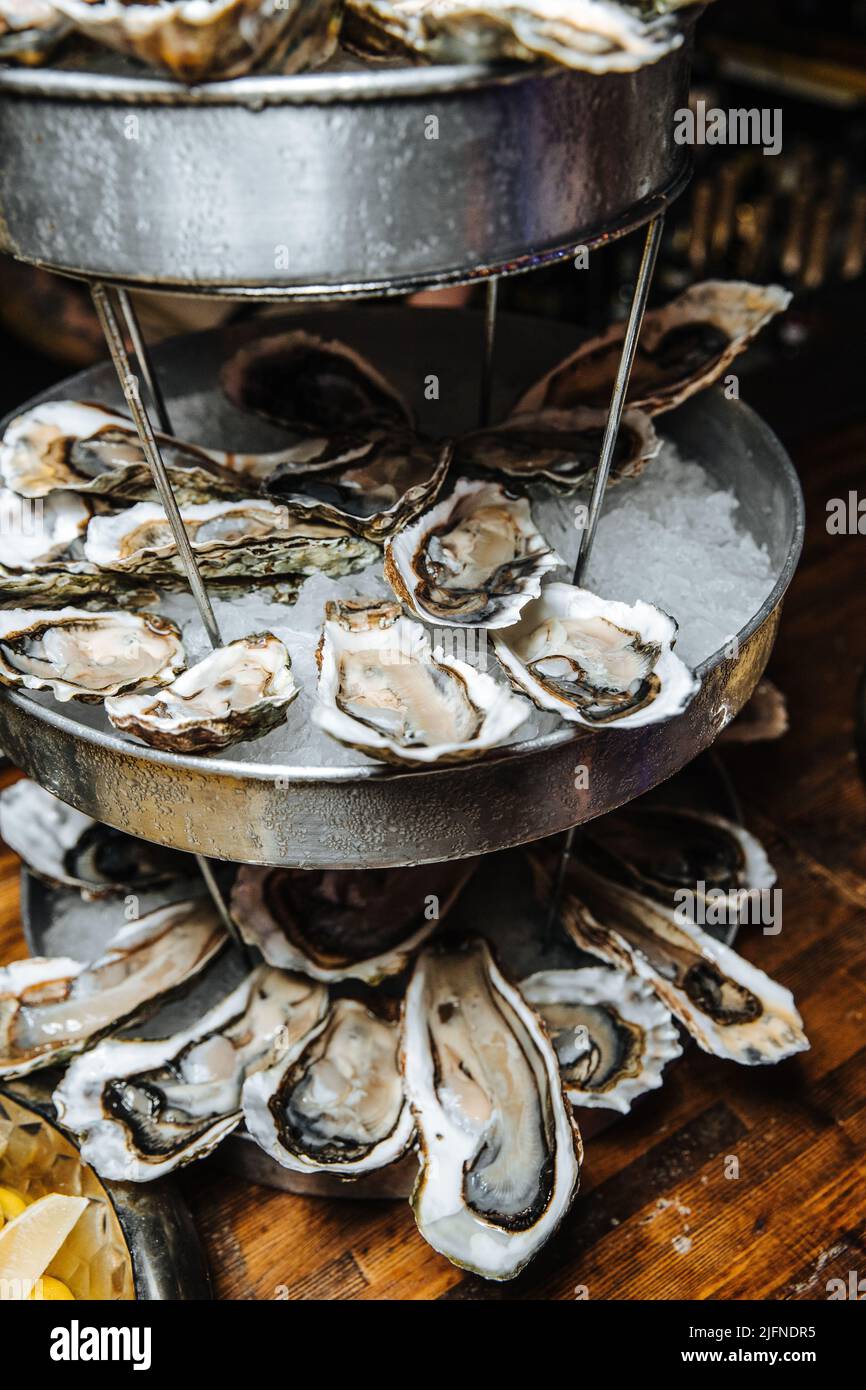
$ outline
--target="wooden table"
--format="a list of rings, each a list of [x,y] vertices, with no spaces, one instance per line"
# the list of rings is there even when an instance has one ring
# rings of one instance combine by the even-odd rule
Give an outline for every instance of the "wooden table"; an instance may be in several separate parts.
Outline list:
[[[826,501],[862,484],[866,423],[802,444],[795,452],[806,490],[809,527],[806,555],[790,592],[770,673],[788,696],[792,729],[777,743],[728,749],[724,757],[743,799],[747,823],[762,837],[778,870],[783,893],[783,930],[775,937],[744,927],[740,939],[742,952],[796,992],[813,1050],[777,1068],[749,1069],[721,1063],[692,1048],[669,1072],[663,1090],[588,1146],[581,1193],[561,1233],[525,1274],[509,1286],[488,1285],[451,1267],[417,1236],[407,1204],[301,1199],[248,1185],[208,1163],[187,1170],[181,1179],[207,1248],[217,1296],[230,1299],[558,1299],[715,1298],[824,1299],[828,1279],[866,1270],[866,799],[854,755],[853,726],[856,678],[866,658],[866,538],[829,536],[825,529]],[[18,917],[17,862],[4,851],[0,855],[0,961],[23,953]]]

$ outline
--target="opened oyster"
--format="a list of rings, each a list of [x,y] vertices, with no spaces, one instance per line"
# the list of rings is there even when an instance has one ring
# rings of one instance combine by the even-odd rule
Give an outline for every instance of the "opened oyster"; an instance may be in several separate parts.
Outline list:
[[[78,889],[88,900],[152,887],[188,871],[183,855],[136,838],[92,819],[59,799],[33,781],[22,779],[0,794],[0,837],[36,876],[50,884]]]
[[[0,1076],[21,1076],[80,1052],[123,1021],[139,1016],[144,1007],[193,978],[223,947],[229,938],[217,913],[208,900],[188,900],[169,905],[124,926],[113,936],[98,959],[86,964],[67,958],[34,957],[0,968]]]
[[[791,993],[743,958],[680,915],[667,911],[652,901],[572,860],[562,910],[562,921],[576,944],[614,965],[631,971],[647,983],[704,1050],[719,1057],[750,1065],[775,1063],[810,1047]]]
[[[766,324],[789,305],[792,294],[778,286],[760,286],[738,281],[708,281],[691,286],[668,305],[645,314],[630,380],[627,400],[630,407],[653,414],[671,409],[716,381]],[[618,322],[599,338],[589,340],[531,387],[519,400],[515,414],[551,409],[571,410],[579,406],[608,408],[621,353],[626,324]]]
[[[683,1051],[670,1012],[644,982],[624,970],[588,967],[578,969],[541,971],[520,982],[520,993],[543,1019],[555,1048],[568,1099],[575,1106],[612,1109],[626,1114],[637,1096],[661,1086],[664,1066]]]
[[[600,456],[607,412],[586,407],[570,410],[544,410],[513,416],[497,426],[461,436],[455,441],[455,462],[462,468],[490,471],[526,482],[545,482],[564,493],[571,493],[592,482]],[[609,484],[637,476],[660,449],[660,441],[648,416],[641,411],[625,411],[619,430],[609,480]]]
[[[417,949],[446,916],[477,864],[473,860],[385,870],[321,871],[298,869],[242,867],[233,886],[231,913],[245,941],[260,950],[268,963],[330,982],[353,978],[373,985],[403,969]]]
[[[0,61],[13,61],[29,66],[36,66],[46,61],[70,31],[70,25],[59,14],[55,6],[46,0],[0,0]]]
[[[160,1040],[110,1037],[73,1062],[53,1097],[59,1120],[81,1137],[81,1155],[102,1177],[122,1181],[148,1182],[211,1152],[242,1121],[241,1094],[244,1081],[261,1068],[269,1066],[298,1038],[306,1035],[320,1017],[327,1001],[324,989],[306,980],[261,966],[184,1032]]]
[[[484,0],[483,5],[477,0],[348,0],[343,36],[345,44],[366,56],[421,56],[436,63],[487,62],[511,59],[531,61],[550,60],[568,67],[595,72],[631,71],[658,60],[675,49],[684,41],[677,28],[664,18],[643,18],[637,10],[606,0]]]
[[[0,492],[0,535],[3,541],[2,563],[8,571],[28,571],[66,556],[75,542],[83,537],[94,509],[87,500],[72,493],[62,493],[34,500],[24,498],[4,487]]]
[[[215,502],[183,507],[182,516],[203,577],[220,580],[245,576],[278,577],[319,572],[335,575],[350,573],[375,559],[378,552],[372,544],[334,525],[309,519],[295,509],[255,498],[236,502]],[[159,504],[139,503],[116,516],[95,516],[88,527],[85,554],[88,560],[102,569],[153,580],[164,586],[174,580],[187,580],[167,517]]]
[[[542,576],[562,563],[533,523],[528,500],[510,495],[498,484],[459,479],[452,494],[391,540],[385,551],[385,576],[398,598],[430,623],[453,626],[508,627],[517,621],[524,606],[540,593]]]
[[[403,1057],[405,1088],[414,1112],[420,1143],[421,1171],[412,1200],[419,1231],[434,1248],[456,1264],[493,1280],[512,1279],[558,1228],[576,1193],[582,1152],[579,1135],[563,1095],[557,1058],[543,1025],[516,989],[498,971],[486,943],[475,938],[460,948],[424,948],[414,969],[404,1004]]]
[[[349,1178],[396,1162],[413,1142],[414,1122],[404,1095],[398,1061],[399,1027],[354,997],[334,999],[324,1019],[304,1038],[296,1042],[276,1065],[251,1077],[243,1088],[243,1111],[248,1131],[260,1146],[281,1165],[297,1172],[330,1172]]]
[[[284,644],[270,633],[260,633],[234,641],[218,649],[176,678],[170,685],[154,693],[106,699],[105,708],[113,727],[134,735],[150,746],[168,751],[191,752],[220,749],[241,741],[262,737],[285,720],[288,707],[299,692],[292,675],[289,654]]]
[[[184,652],[177,626],[156,614],[118,611],[97,614],[70,607],[52,611],[5,610],[0,613],[0,685],[36,690],[50,690],[59,701],[99,702],[107,697],[151,685],[167,685],[184,666]]]
[[[423,627],[403,617],[398,603],[359,600],[329,603],[317,657],[319,676],[313,722],[338,741],[374,758],[398,764],[449,762],[467,759],[504,742],[527,716],[527,706],[482,671],[432,648]]]

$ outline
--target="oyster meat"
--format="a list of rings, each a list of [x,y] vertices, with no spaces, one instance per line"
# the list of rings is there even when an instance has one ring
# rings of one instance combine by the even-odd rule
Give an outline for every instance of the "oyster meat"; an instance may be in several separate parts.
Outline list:
[[[241,741],[262,737],[286,719],[288,707],[299,692],[292,675],[290,658],[284,643],[266,631],[234,641],[218,649],[157,692],[106,699],[105,708],[113,727],[134,735],[152,747],[175,752],[194,752],[220,749]]]
[[[385,548],[385,576],[398,598],[431,624],[507,628],[516,622],[526,604],[540,594],[542,576],[563,563],[534,525],[528,500],[510,495],[497,483],[459,479],[452,494],[394,537]]]
[[[642,16],[638,9],[603,0],[468,0],[348,0],[342,41],[365,57],[419,56],[437,63],[494,62],[509,59],[529,61],[545,60],[596,73],[631,71],[658,60],[681,45],[683,37],[674,24],[664,17]]]
[[[229,937],[210,901],[190,900],[170,904],[120,928],[97,959],[87,964],[68,958],[35,957],[0,968],[0,1077],[20,1076],[55,1063],[83,1050],[123,1021],[139,1016],[146,1006],[192,979],[225,945]]]
[[[78,889],[89,900],[153,887],[189,872],[186,856],[136,838],[97,821],[66,804],[34,782],[23,778],[0,794],[0,836],[35,876],[52,885]]]
[[[50,690],[58,701],[102,702],[103,698],[148,686],[168,684],[184,666],[184,652],[177,626],[156,614],[119,611],[98,614],[70,607],[52,611],[5,610],[0,613],[0,685],[36,690]]]
[[[255,498],[231,502],[216,502],[185,506],[181,514],[203,577],[218,580],[256,576],[269,578],[320,572],[334,575],[347,574],[370,563],[379,554],[375,546],[337,526],[311,519],[294,509],[262,499]],[[166,514],[158,504],[139,503],[119,515],[94,517],[89,526],[85,546],[86,559],[101,569],[148,579],[163,585],[186,578]]]
[[[268,964],[298,971],[327,982],[355,978],[372,985],[402,971],[415,952],[445,917],[477,865],[473,859],[398,869],[344,871],[241,867],[233,887],[231,913],[245,941],[260,950]]]
[[[148,1182],[210,1153],[242,1121],[241,1094],[245,1080],[263,1067],[271,1066],[290,1044],[310,1031],[324,1011],[327,997],[323,986],[261,965],[187,1030],[161,1040],[110,1037],[73,1061],[53,1098],[60,1122],[80,1136],[82,1157],[104,1178],[122,1181]]]
[[[578,407],[571,410],[547,409],[510,417],[500,425],[460,436],[455,442],[455,461],[460,468],[498,473],[525,482],[543,482],[564,493],[573,492],[593,482],[599,460],[607,412],[589,407]],[[609,483],[639,476],[647,462],[658,454],[660,442],[649,416],[639,411],[629,410],[624,413],[617,439]]]
[[[527,705],[483,672],[432,647],[424,627],[403,617],[397,603],[360,600],[328,603],[322,637],[317,653],[319,677],[312,722],[338,741],[374,758],[400,764],[462,761],[505,742],[527,716]]]
[[[691,286],[666,306],[646,313],[631,374],[627,400],[629,407],[655,414],[675,407],[716,380],[774,316],[787,308],[792,294],[776,285],[762,286],[736,281],[707,281]],[[579,406],[608,408],[621,353],[626,324],[618,322],[599,338],[589,340],[527,390],[517,404],[515,414],[552,409],[569,411]]]
[[[677,626],[674,620],[648,603],[627,604],[603,599],[571,584],[551,583],[524,611],[519,624],[493,637],[496,654],[515,686],[529,694],[538,707],[560,714],[564,719],[590,727],[634,728],[681,713],[699,689],[699,680],[673,652]]]
[[[276,1065],[251,1077],[243,1087],[243,1111],[248,1131],[265,1152],[286,1168],[302,1173],[327,1172],[350,1178],[394,1163],[409,1149],[415,1131],[412,1115],[404,1096],[398,1061],[399,1027],[356,998],[335,998],[323,1019],[306,1037],[296,1042]]]
[[[427,946],[418,959],[405,998],[402,1048],[405,1088],[414,1113],[420,1142],[421,1171],[412,1200],[419,1231],[432,1247],[456,1264],[492,1280],[512,1279],[557,1229],[577,1191],[582,1151],[579,1134],[563,1094],[557,1057],[542,1023],[520,994],[500,973],[485,942],[474,938],[462,946],[443,949]]]
[[[599,967],[541,971],[520,982],[520,993],[542,1018],[553,1042],[569,1102],[579,1107],[612,1109],[626,1114],[637,1096],[661,1086],[664,1066],[682,1051],[671,1013],[644,982],[625,970]]]

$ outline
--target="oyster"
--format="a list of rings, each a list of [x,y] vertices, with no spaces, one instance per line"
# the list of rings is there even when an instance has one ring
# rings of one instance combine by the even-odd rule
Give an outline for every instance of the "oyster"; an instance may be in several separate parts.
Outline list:
[[[151,747],[178,752],[193,752],[220,749],[241,741],[262,737],[286,719],[288,706],[299,692],[292,675],[290,659],[285,644],[267,632],[232,641],[184,672],[168,686],[154,693],[107,698],[105,706],[110,722],[116,729],[133,734]]]
[[[184,856],[102,824],[65,803],[34,782],[23,778],[0,794],[0,836],[36,876],[50,884],[78,889],[88,900],[153,887],[189,871]]]
[[[485,942],[474,938],[460,948],[425,948],[415,967],[404,1003],[403,1058],[405,1088],[415,1115],[420,1143],[421,1170],[412,1201],[420,1234],[453,1263],[491,1279],[502,1280],[515,1276],[557,1229],[576,1193],[582,1152],[579,1134],[564,1098],[556,1055],[543,1026],[517,990],[502,977]]]
[[[414,1122],[404,1096],[398,1061],[399,1027],[354,998],[338,998],[332,1002],[325,1018],[305,1037],[296,1042],[278,1064],[251,1077],[243,1087],[243,1111],[248,1131],[265,1152],[282,1165],[296,1172],[328,1172],[351,1178],[397,1161],[413,1142]]]
[[[105,697],[147,686],[168,684],[184,665],[184,652],[177,626],[153,613],[108,612],[97,614],[69,607],[56,610],[34,611],[11,609],[0,612],[0,685],[36,690],[50,690],[59,701],[101,702]]]
[[[543,1019],[555,1048],[568,1099],[575,1106],[612,1109],[626,1114],[637,1096],[661,1086],[664,1066],[683,1051],[671,1014],[645,983],[624,970],[589,967],[576,969],[541,971],[520,982],[519,991]]]
[[[306,980],[261,966],[189,1028],[173,1036],[156,1040],[111,1037],[76,1059],[52,1097],[61,1123],[81,1137],[81,1155],[104,1179],[148,1182],[211,1152],[242,1121],[241,1096],[243,1081],[260,1069],[271,1065],[296,1038],[306,1035],[326,1006],[326,990]]]
[[[257,498],[232,502],[214,502],[183,507],[182,517],[204,578],[222,580],[243,576],[276,577],[309,573],[346,574],[371,562],[379,554],[372,544],[332,524],[307,519],[295,509]],[[85,554],[89,561],[102,569],[152,580],[164,585],[185,576],[166,514],[158,504],[139,503],[116,516],[95,516],[88,527]]]
[[[609,727],[626,728],[637,727],[681,713],[700,687],[697,679],[672,651],[678,627],[673,619],[644,601],[630,605],[604,599],[566,583],[551,583],[525,610],[519,623],[503,633],[494,633],[495,652],[516,687],[528,693],[538,707],[560,714],[564,719],[594,728]]]
[[[678,47],[684,40],[674,24],[663,18],[645,18],[635,9],[607,0],[470,0],[348,0],[343,40],[349,47],[365,56],[420,56],[437,63],[486,62],[516,59],[529,61],[550,60],[562,65],[598,73],[633,70],[658,60]]]
[[[0,536],[3,542],[2,558],[4,567],[10,571],[28,571],[63,558],[84,534],[93,511],[92,505],[83,498],[71,493],[62,493],[34,500],[26,499],[3,487],[0,491]]]
[[[483,672],[432,647],[423,627],[401,616],[399,604],[360,600],[328,603],[322,637],[317,652],[319,676],[313,722],[338,741],[376,759],[399,764],[450,762],[467,759],[504,742],[527,716],[527,706]]]
[[[599,460],[607,412],[586,407],[570,410],[543,410],[510,417],[500,425],[461,436],[455,442],[455,460],[459,467],[498,473],[525,482],[544,482],[565,493],[571,493],[592,482]],[[649,415],[630,409],[624,413],[618,435],[609,482],[638,476],[661,447]]]
[[[125,925],[113,936],[98,959],[86,964],[67,958],[34,957],[0,968],[0,1076],[21,1076],[80,1052],[123,1021],[140,1015],[144,1007],[193,978],[223,947],[229,939],[215,908],[203,899],[173,903]]]
[[[121,607],[136,610],[150,609],[160,601],[155,589],[138,587],[124,577],[109,574],[84,561],[67,561],[49,565],[41,565],[32,570],[10,571],[0,564],[0,608],[55,608],[67,604],[86,604],[91,611]]]
[[[386,870],[336,871],[246,867],[240,868],[232,893],[231,912],[245,942],[260,949],[268,964],[294,970],[327,982],[355,978],[374,986],[386,977],[399,973],[424,941],[443,920],[477,865],[471,860]]]
[[[775,1063],[810,1047],[791,993],[705,931],[629,889],[607,879],[572,859],[562,910],[562,922],[577,945],[646,981],[704,1051],[748,1065]]]
[[[630,380],[627,402],[633,408],[655,414],[675,407],[716,380],[774,316],[787,308],[792,294],[776,285],[762,286],[736,281],[707,281],[692,286],[664,307],[647,312],[643,323]],[[552,409],[569,411],[579,406],[608,408],[621,353],[626,324],[618,322],[599,338],[589,340],[527,390],[517,404],[515,414]]]
[[[507,628],[517,621],[525,605],[540,594],[542,577],[562,563],[533,523],[528,500],[509,495],[499,484],[459,479],[452,494],[388,542],[385,555],[385,576],[398,598],[431,624]]]
[[[70,25],[62,19],[54,5],[45,0],[0,0],[0,61],[13,61],[29,66],[36,66],[46,61],[70,31]]]
[[[56,0],[56,9],[88,38],[190,83],[244,75],[264,61],[288,74],[325,63],[336,46],[339,12],[338,0],[153,0],[149,5],[127,0]]]

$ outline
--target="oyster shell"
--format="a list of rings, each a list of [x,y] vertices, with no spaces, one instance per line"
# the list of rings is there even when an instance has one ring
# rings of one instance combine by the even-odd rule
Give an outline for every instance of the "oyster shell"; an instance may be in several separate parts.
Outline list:
[[[701,684],[673,652],[677,628],[676,621],[644,601],[630,605],[604,599],[569,584],[551,583],[524,611],[519,624],[493,637],[496,654],[516,688],[526,691],[539,708],[554,711],[567,720],[593,728],[634,728],[679,714],[695,695]]]
[[[153,887],[188,872],[184,856],[102,824],[65,803],[34,782],[23,778],[0,794],[0,836],[32,873],[51,885],[78,889],[88,900]]]
[[[561,911],[563,923],[576,944],[616,966],[631,971],[648,984],[704,1050],[716,1056],[749,1065],[775,1063],[810,1047],[791,992],[700,928],[625,887],[608,880],[581,863],[572,860]]]
[[[248,1131],[264,1151],[283,1166],[300,1173],[327,1172],[350,1178],[396,1162],[411,1145],[414,1131],[413,1117],[404,1097],[398,1061],[399,1026],[379,1016],[358,999],[340,998],[333,1001],[324,1019],[305,1037],[294,1044],[278,1064],[251,1077],[243,1087],[243,1110]]]
[[[34,611],[15,609],[0,611],[0,685],[36,690],[50,690],[58,701],[100,702],[107,696],[138,689],[144,686],[168,684],[184,665],[184,652],[178,628],[166,619],[151,613],[109,612],[97,614],[70,607],[54,610]]]
[[[336,46],[339,12],[338,0],[203,0],[154,0],[149,5],[127,0],[56,0],[56,9],[87,37],[189,83],[244,75],[264,60],[286,73],[295,73],[327,61]]]
[[[203,899],[173,903],[123,926],[109,941],[100,957],[86,964],[67,958],[34,957],[0,968],[0,1077],[20,1076],[58,1062],[83,1050],[124,1020],[133,1018],[159,997],[173,991],[197,974],[226,944],[228,936],[214,907]]]
[[[82,539],[93,512],[93,506],[84,498],[72,493],[62,493],[35,500],[26,499],[3,487],[0,491],[0,536],[3,542],[3,567],[9,571],[30,571],[65,557],[76,541]]]
[[[525,482],[545,482],[561,492],[571,493],[592,482],[599,461],[607,411],[586,407],[570,410],[543,410],[510,417],[500,425],[461,436],[455,442],[455,462],[462,468],[481,469]],[[660,448],[660,442],[649,416],[640,411],[628,410],[624,414],[618,435],[609,483],[638,476],[648,461],[656,456]]]
[[[661,1086],[664,1066],[683,1051],[671,1014],[645,983],[626,971],[601,967],[541,971],[520,982],[519,991],[545,1022],[556,1052],[568,1099],[575,1106],[612,1109],[627,1114],[637,1096]]]
[[[453,1263],[493,1280],[512,1279],[557,1229],[577,1191],[582,1151],[579,1134],[564,1098],[557,1059],[544,1027],[518,991],[498,971],[486,943],[475,938],[460,948],[425,948],[415,966],[404,1003],[403,1058],[405,1088],[415,1115],[420,1143],[421,1170],[412,1201],[420,1234]]]
[[[74,1061],[52,1096],[60,1122],[80,1136],[82,1157],[105,1179],[148,1182],[210,1153],[242,1121],[241,1094],[244,1081],[261,1068],[269,1066],[299,1037],[307,1034],[327,1004],[324,988],[261,965],[189,1028],[173,1036],[156,1040],[110,1037]]]
[[[70,31],[70,26],[59,14],[56,8],[45,0],[0,0],[0,61],[13,61],[29,66],[36,66],[46,61]]]
[[[716,380],[774,316],[787,308],[792,294],[776,285],[761,286],[739,281],[708,281],[693,285],[664,307],[650,311],[645,315],[632,370],[627,400],[629,407],[655,414],[675,407]],[[551,409],[570,410],[580,406],[608,408],[621,352],[626,324],[618,322],[599,338],[589,340],[538,381],[519,399],[515,414]]]
[[[477,864],[471,860],[386,870],[331,871],[273,868],[241,867],[232,891],[231,912],[244,940],[260,950],[268,964],[302,972],[326,983],[354,978],[372,985],[401,971],[421,945],[446,916]]]
[[[511,59],[534,61],[541,59],[592,72],[632,71],[657,60],[676,49],[684,40],[676,27],[664,18],[644,18],[634,9],[606,0],[362,0],[360,0],[348,0],[342,41],[365,56],[420,56],[437,63],[487,62]]]
[[[106,699],[105,708],[112,726],[126,733],[131,733],[150,746],[168,751],[191,752],[220,749],[241,741],[262,737],[286,719],[288,706],[299,692],[292,675],[290,657],[284,644],[268,632],[242,638],[216,650],[155,693]]]
[[[342,527],[309,519],[295,509],[255,498],[233,502],[216,502],[185,506],[181,513],[204,578],[223,580],[242,576],[281,577],[319,572],[335,575],[347,574],[370,563],[379,553],[371,543],[346,532]],[[104,570],[165,583],[185,576],[167,517],[159,504],[139,503],[116,516],[95,516],[88,527],[85,558]]]
[[[399,599],[430,623],[451,626],[510,627],[528,602],[540,594],[542,576],[563,563],[534,525],[528,500],[510,495],[497,483],[459,479],[452,494],[388,542],[385,554],[385,576]]]
[[[400,764],[451,762],[467,759],[506,741],[528,714],[527,706],[483,672],[432,647],[423,627],[401,616],[399,604],[360,600],[327,604],[322,637],[317,652],[319,676],[313,722],[338,741],[379,760]]]

